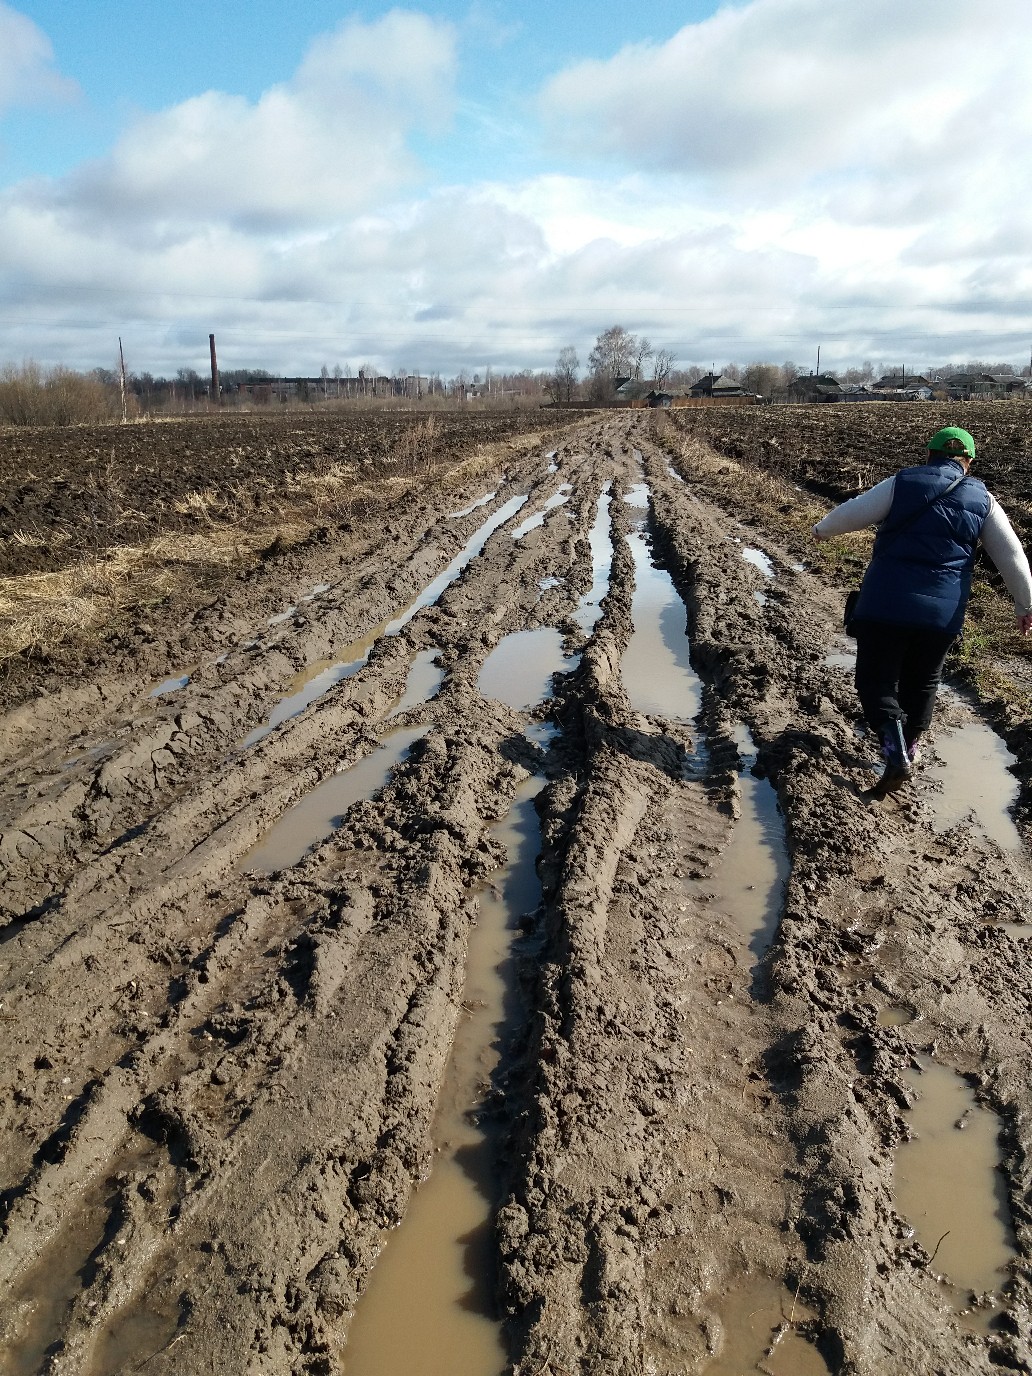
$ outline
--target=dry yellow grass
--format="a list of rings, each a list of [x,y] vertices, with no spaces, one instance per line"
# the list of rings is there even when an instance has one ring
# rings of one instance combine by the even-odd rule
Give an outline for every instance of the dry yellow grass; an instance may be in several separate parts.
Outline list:
[[[433,473],[428,456],[436,439],[437,424],[432,417],[417,428],[414,440],[397,456],[397,466],[380,478],[362,478],[354,465],[340,463],[321,473],[298,475],[288,509],[254,515],[253,496],[231,486],[219,490],[208,488],[186,494],[174,507],[179,514],[191,517],[198,530],[165,534],[145,544],[110,546],[93,557],[54,571],[0,579],[0,662],[26,652],[47,653],[66,641],[91,639],[122,616],[151,607],[195,586],[200,570],[240,568],[274,543],[284,548],[303,540],[315,523],[327,518],[361,517],[396,502],[413,489],[424,491],[430,483],[444,491],[497,469],[500,460],[534,447],[539,435],[482,447],[462,463]],[[17,532],[7,539],[13,544],[44,546],[50,541],[37,533]]]
[[[0,660],[27,651],[46,652],[68,638],[86,639],[128,608],[138,608],[164,600],[180,587],[200,568],[234,567],[278,537],[282,541],[300,536],[307,527],[279,523],[246,531],[231,527],[193,535],[165,535],[145,545],[111,547],[102,558],[82,561],[58,571],[0,579]]]

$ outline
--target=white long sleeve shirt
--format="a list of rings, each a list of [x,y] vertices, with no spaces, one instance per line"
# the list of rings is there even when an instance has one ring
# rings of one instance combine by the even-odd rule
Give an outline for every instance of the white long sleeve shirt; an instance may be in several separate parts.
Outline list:
[[[983,547],[1002,577],[1015,604],[1015,614],[1020,617],[1032,613],[1032,570],[1024,550],[1005,512],[990,494],[990,507],[980,537]],[[814,532],[822,538],[861,530],[884,521],[890,512],[894,491],[895,477],[883,480],[867,491],[835,508],[814,526]]]

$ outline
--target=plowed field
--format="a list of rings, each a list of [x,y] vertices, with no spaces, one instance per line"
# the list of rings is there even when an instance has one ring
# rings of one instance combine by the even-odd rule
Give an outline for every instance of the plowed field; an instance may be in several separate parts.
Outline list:
[[[840,627],[842,592],[804,531],[826,505],[806,473],[777,473],[644,413],[611,413],[517,445],[503,432],[464,470],[473,448],[445,435],[419,483],[409,473],[380,513],[370,500],[200,595],[155,611],[146,645],[130,632],[20,668],[0,752],[0,1371],[68,1376],[458,1371],[545,1376],[758,1372],[898,1376],[1032,1370],[1032,976],[1029,972],[1028,725],[1017,694],[986,709],[1009,743],[1017,801],[1009,816],[977,805],[974,774],[947,767],[951,739],[984,727],[982,710],[957,694],[943,699],[922,768],[905,791],[875,800],[876,748],[860,728]],[[476,1249],[462,1224],[460,1277],[482,1283],[455,1307],[484,1312],[497,1352],[477,1368],[442,1335],[411,1368],[357,1358],[364,1297],[387,1243],[448,1154],[456,1037],[486,1000],[466,963],[497,882],[509,932],[499,1010],[454,1116],[483,1137],[479,1167],[462,1139],[455,1159],[482,1183],[489,1220]],[[504,820],[515,807],[531,846],[532,895],[506,898]],[[398,1328],[416,1322],[414,1290],[394,1304]],[[432,1241],[423,1245],[427,1276],[443,1267]],[[1000,670],[1022,680],[1017,646]]]

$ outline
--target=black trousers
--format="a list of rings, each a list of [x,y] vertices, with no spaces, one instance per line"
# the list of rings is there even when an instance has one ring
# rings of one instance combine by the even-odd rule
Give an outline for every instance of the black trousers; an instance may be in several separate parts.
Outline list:
[[[925,731],[930,723],[946,656],[956,637],[942,630],[869,620],[854,622],[857,647],[855,685],[867,723],[877,732],[890,721],[902,720],[908,740],[913,740]]]

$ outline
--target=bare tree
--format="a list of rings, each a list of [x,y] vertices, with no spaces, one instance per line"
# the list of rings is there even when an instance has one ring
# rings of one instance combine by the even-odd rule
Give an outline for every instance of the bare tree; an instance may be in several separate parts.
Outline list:
[[[632,337],[634,344],[634,353],[632,369],[632,377],[636,380],[641,380],[645,363],[654,353],[651,343],[646,336]]]
[[[742,383],[746,391],[770,399],[779,388],[780,378],[780,371],[777,366],[769,363],[756,362],[748,365],[745,369],[742,376]]]
[[[569,405],[572,399],[574,390],[577,385],[577,377],[580,365],[576,350],[571,346],[564,346],[558,355],[555,372],[550,381],[549,391],[556,405]]]
[[[672,350],[664,347],[653,352],[653,372],[652,379],[657,386],[664,385],[670,376],[676,357]]]
[[[613,326],[601,333],[598,337],[589,357],[589,366],[592,372],[610,378],[626,375],[630,377],[637,346],[637,339],[622,326]]]

